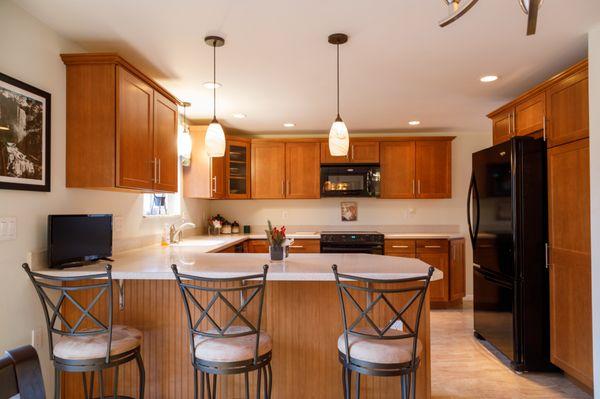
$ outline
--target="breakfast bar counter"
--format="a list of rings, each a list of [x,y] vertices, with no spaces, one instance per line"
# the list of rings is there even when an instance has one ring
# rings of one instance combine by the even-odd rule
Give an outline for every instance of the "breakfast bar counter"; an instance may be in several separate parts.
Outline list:
[[[273,342],[273,397],[287,399],[304,398],[342,398],[341,367],[338,361],[337,340],[343,329],[338,295],[331,266],[336,263],[340,272],[371,278],[396,279],[427,275],[429,265],[417,259],[363,254],[291,254],[284,262],[269,262],[268,254],[222,253],[208,253],[191,240],[178,245],[166,247],[157,246],[124,252],[115,256],[112,271],[114,281],[114,323],[127,325],[141,330],[143,334],[142,354],[146,368],[146,398],[193,398],[193,373],[190,363],[188,327],[182,300],[170,266],[175,263],[181,272],[197,276],[220,278],[260,273],[264,264],[269,266],[263,314],[263,328],[271,335]],[[419,335],[423,347],[420,366],[417,375],[417,398],[430,398],[430,356],[429,295],[427,295],[422,314]],[[361,398],[391,398],[400,396],[400,378],[363,377],[361,384]],[[244,398],[243,376],[230,376],[219,380],[218,398]],[[119,368],[119,377],[122,394],[134,396],[138,384],[136,368],[126,366]],[[102,263],[73,269],[45,269],[40,272],[62,276],[92,274],[103,270]],[[63,378],[64,398],[82,397],[81,376],[66,374]],[[391,319],[389,309],[375,309],[372,317],[380,323]],[[435,270],[432,280],[442,278],[442,272]],[[76,298],[83,302],[94,300],[92,296]],[[66,317],[74,308],[65,306]],[[223,309],[219,312],[224,320],[226,316]],[[370,299],[364,298],[363,309]]]

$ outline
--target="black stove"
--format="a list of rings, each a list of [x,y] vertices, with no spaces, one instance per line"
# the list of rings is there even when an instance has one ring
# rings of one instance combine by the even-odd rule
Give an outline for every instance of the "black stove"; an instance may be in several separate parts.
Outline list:
[[[383,255],[384,241],[384,234],[374,231],[322,231],[320,241],[321,253],[363,253]]]

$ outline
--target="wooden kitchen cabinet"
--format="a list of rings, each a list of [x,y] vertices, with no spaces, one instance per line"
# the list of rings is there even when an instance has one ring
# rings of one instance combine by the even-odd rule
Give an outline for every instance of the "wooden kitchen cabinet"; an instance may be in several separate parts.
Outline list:
[[[226,142],[225,167],[225,186],[226,191],[225,196],[230,199],[245,199],[250,198],[251,189],[250,184],[250,171],[251,167],[250,162],[250,142],[244,139],[228,139]]]
[[[226,198],[226,188],[225,181],[226,183],[225,174],[226,174],[225,169],[226,168],[225,161],[226,161],[225,157],[211,157],[210,160],[210,194],[209,198],[214,199],[222,199]]]
[[[451,190],[451,141],[417,141],[415,145],[415,167],[417,187],[416,198],[451,198],[452,195]]]
[[[380,162],[380,154],[379,141],[373,140],[374,141],[356,140],[350,140],[350,142],[347,156],[332,156],[329,151],[329,145],[327,141],[321,143],[321,164],[347,164],[351,163],[362,164],[375,164]]]
[[[177,144],[177,106],[180,101],[117,54],[62,54],[61,58],[67,67],[67,106],[66,187],[91,188],[112,190],[116,189],[157,192],[176,192],[178,187],[177,176],[178,165]]]
[[[429,244],[430,247],[436,247],[435,249],[417,247],[417,258],[430,265],[440,270],[444,275],[443,279],[435,281],[431,281],[429,288],[431,302],[447,303],[449,300],[449,271],[448,250],[447,241],[445,240],[446,245],[443,249],[441,244]]]
[[[253,199],[280,199],[285,198],[285,143],[273,141],[262,141],[260,142],[252,142],[251,161],[251,191]]]
[[[393,256],[408,257],[412,258],[416,257],[416,244],[415,240],[405,239],[386,239],[384,242],[384,254],[386,255]]]
[[[269,248],[268,241],[265,239],[252,239],[248,241],[247,242],[247,249],[248,253],[269,253]]]
[[[592,332],[591,259],[590,212],[589,139],[584,139],[548,149],[548,167],[549,247],[550,309],[550,328],[551,362],[591,389],[593,385]]]
[[[405,198],[415,198],[416,189],[415,174],[415,141],[396,141],[394,142],[383,142],[380,144],[381,152],[381,173],[380,194],[381,198],[396,198],[400,199]]]
[[[318,142],[289,142],[285,144],[285,172],[286,188],[285,197],[291,199],[301,199],[320,198],[320,147]]]
[[[545,121],[546,115],[546,103],[545,98],[546,94],[542,92],[516,105],[515,112],[514,134],[518,136],[525,136],[544,129],[546,125]]]
[[[547,92],[547,108],[546,108],[548,120],[547,133],[548,146],[551,147],[589,137],[589,105],[588,72],[586,63],[586,68],[578,71],[562,79],[557,83],[549,88]]]
[[[453,239],[449,241],[450,245],[449,266],[449,302],[462,302],[462,300],[466,295],[466,272],[465,268],[466,264],[465,251],[465,241],[463,238]]]
[[[289,250],[290,253],[320,253],[320,240],[316,239],[294,239],[293,243],[290,245]]]
[[[513,135],[513,124],[514,108],[509,108],[497,114],[492,117],[493,143],[495,145],[509,140]]]

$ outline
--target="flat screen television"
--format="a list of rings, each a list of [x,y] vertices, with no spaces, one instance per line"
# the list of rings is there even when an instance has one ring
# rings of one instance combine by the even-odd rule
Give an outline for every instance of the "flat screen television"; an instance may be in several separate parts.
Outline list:
[[[91,214],[87,215],[48,215],[48,256],[49,266],[53,268],[60,268],[78,266],[110,257],[112,253],[112,214]]]

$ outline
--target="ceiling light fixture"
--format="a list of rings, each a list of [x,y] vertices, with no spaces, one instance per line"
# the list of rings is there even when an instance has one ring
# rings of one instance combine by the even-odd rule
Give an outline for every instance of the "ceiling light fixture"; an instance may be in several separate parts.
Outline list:
[[[348,40],[348,35],[341,33],[336,33],[328,36],[328,43],[336,45],[337,55],[337,115],[335,120],[331,127],[329,135],[329,151],[332,156],[347,156],[349,145],[349,134],[346,126],[340,116],[339,109],[339,46],[347,42]]]
[[[216,36],[207,36],[205,39],[205,43],[213,48],[213,118],[207,129],[205,136],[205,143],[206,151],[209,157],[223,157],[225,153],[225,137],[223,129],[216,118],[216,89],[217,85],[216,80],[216,48],[223,46],[225,42],[223,38]]]
[[[443,20],[439,21],[439,26],[444,27],[459,19],[461,17],[467,12],[476,4],[478,0],[442,0],[443,3],[448,7],[449,13],[448,17],[444,18]]]
[[[488,83],[493,82],[497,80],[498,80],[498,76],[494,75],[488,75],[480,78],[480,81],[484,83]]]
[[[247,115],[243,113],[236,113],[232,115],[234,116],[233,117],[237,119],[243,119],[247,117]]]
[[[536,32],[538,11],[542,4],[544,0],[518,0],[520,6],[522,10],[528,18],[527,25],[527,35],[534,35]]]
[[[207,82],[203,83],[203,85],[206,89],[213,89],[222,87],[221,83],[215,82]]]
[[[295,123],[287,122],[288,123],[283,123],[283,126],[287,128],[290,128],[295,127]]]
[[[417,120],[412,120],[414,121],[409,121],[408,124],[412,126],[415,126],[420,125],[421,122]]]
[[[178,146],[179,154],[181,158],[181,162],[182,166],[190,166],[191,161],[192,143],[192,139],[187,122],[186,113],[186,108],[192,105],[188,102],[182,102],[183,110],[183,120],[181,125],[182,129],[179,135]]]

